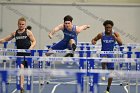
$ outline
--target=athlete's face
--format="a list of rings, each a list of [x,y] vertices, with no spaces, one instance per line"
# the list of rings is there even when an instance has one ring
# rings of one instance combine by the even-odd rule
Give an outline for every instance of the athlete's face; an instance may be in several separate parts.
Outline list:
[[[18,29],[21,30],[25,29],[26,25],[26,22],[24,21],[19,21],[18,24]]]
[[[72,27],[72,22],[70,21],[66,21],[65,20],[64,25],[66,29],[71,29]]]
[[[112,32],[112,25],[108,24],[105,26],[104,25],[105,29],[105,33],[107,34],[111,34]]]

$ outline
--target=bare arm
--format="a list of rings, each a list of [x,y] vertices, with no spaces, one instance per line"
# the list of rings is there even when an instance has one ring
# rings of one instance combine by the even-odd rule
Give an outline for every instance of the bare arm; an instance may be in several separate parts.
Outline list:
[[[14,37],[15,32],[14,32],[9,35],[1,39],[0,40],[0,44],[1,44],[8,41],[12,40]]]
[[[86,28],[90,28],[90,25],[83,25],[81,26],[77,26],[77,33],[80,33],[82,31],[88,29]]]
[[[99,33],[97,36],[92,39],[91,43],[94,45],[95,45],[98,40],[101,39],[102,35],[102,33]]]
[[[51,31],[50,31],[49,35],[48,35],[51,40],[52,38],[52,36],[57,32],[64,29],[64,25],[62,24],[61,24],[57,26]]]
[[[115,39],[119,45],[122,45],[122,41],[119,34],[116,32],[114,32],[114,35],[113,35]]]
[[[26,31],[28,31],[28,35],[30,39],[31,43],[31,45],[29,49],[33,49],[34,48],[36,44],[36,40],[32,32],[28,30]]]

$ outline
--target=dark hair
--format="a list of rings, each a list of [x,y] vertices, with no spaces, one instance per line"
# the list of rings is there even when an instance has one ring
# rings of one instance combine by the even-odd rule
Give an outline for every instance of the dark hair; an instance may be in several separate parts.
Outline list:
[[[103,25],[106,26],[108,24],[112,25],[113,27],[114,25],[113,21],[109,20],[105,20],[107,21],[104,21]]]
[[[64,18],[64,22],[67,21],[71,21],[71,23],[73,19],[70,15],[66,15]]]
[[[31,26],[27,26],[27,29],[30,30],[33,28]]]

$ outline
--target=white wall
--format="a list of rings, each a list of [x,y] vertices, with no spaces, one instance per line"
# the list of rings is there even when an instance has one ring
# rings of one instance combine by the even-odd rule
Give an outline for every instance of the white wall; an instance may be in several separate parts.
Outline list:
[[[48,33],[52,28],[61,23],[63,23],[63,17],[68,14],[72,15],[74,19],[72,24],[80,25],[84,24],[88,24],[91,25],[91,28],[87,30],[80,33],[78,37],[78,41],[85,42],[90,42],[92,38],[98,34],[100,32],[104,30],[102,24],[104,20],[109,19],[113,20],[115,24],[114,29],[114,30],[119,32],[122,38],[124,43],[140,43],[140,37],[139,39],[140,31],[140,25],[139,27],[140,21],[140,17],[139,19],[140,13],[140,6],[120,6],[114,5],[116,6],[110,5],[82,5],[78,6],[77,4],[67,5],[48,5],[44,4],[42,5],[34,4],[36,5],[30,4],[18,4],[20,5],[14,4],[2,4],[4,5],[0,5],[0,13],[1,11],[0,19],[0,23],[1,23],[2,20],[2,28],[0,24],[0,26],[3,30],[0,34],[0,38],[1,38],[16,30],[17,28],[17,21],[19,17],[24,16],[27,20],[27,24],[31,25],[33,28],[33,32],[35,36],[37,41],[37,45],[36,48],[38,48],[42,49],[47,44],[51,44],[51,43],[59,41],[63,36],[61,31],[55,35],[55,36],[51,41],[48,37]]]
[[[93,3],[91,4],[98,3],[140,3],[140,0],[0,0],[0,2],[23,2],[21,3],[28,2],[32,2],[36,3],[34,2],[41,3],[67,3],[71,4],[72,2],[76,2],[89,3]]]

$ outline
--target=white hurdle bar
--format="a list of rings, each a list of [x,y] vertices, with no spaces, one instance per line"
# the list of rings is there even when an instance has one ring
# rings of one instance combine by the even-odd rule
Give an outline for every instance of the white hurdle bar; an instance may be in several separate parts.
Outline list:
[[[140,56],[139,57],[140,53],[139,52],[135,52],[135,53],[134,52],[120,51],[103,51],[89,50],[78,50],[80,51],[75,51],[76,54],[79,54],[80,57],[83,57],[84,53],[86,53],[88,58],[89,56],[90,58],[91,54],[117,54],[121,55],[126,54],[128,58],[131,58],[131,55],[134,54],[136,54],[137,58],[139,58]],[[51,50],[53,51],[47,50],[34,50],[20,49],[0,49],[0,51],[3,51],[8,52],[6,51],[11,52],[31,52],[32,56],[37,52],[38,52],[39,56],[42,56],[44,52],[45,53],[70,53],[73,51],[69,50],[70,51],[62,50]],[[130,69],[130,67],[127,68]]]
[[[80,51],[75,51],[75,53],[79,54],[80,57],[83,57],[84,53],[86,53],[88,58],[89,56],[90,58],[91,54],[114,54],[112,55],[117,54],[122,55],[126,54],[127,56],[127,58],[131,58],[133,53],[134,54],[136,55],[136,58],[140,58],[140,52],[136,52],[124,51],[103,51],[89,50],[78,50]],[[70,53],[73,51],[69,50],[68,51],[64,50],[51,50],[53,51],[47,50],[35,50],[21,49],[0,49],[0,51],[3,51],[8,52],[6,51],[13,52],[31,52],[32,55],[34,55],[37,51],[40,57],[41,55],[42,57],[43,53]],[[128,64],[127,67],[128,70],[132,69],[131,68],[131,64]],[[42,67],[42,64],[41,66],[42,62],[40,60],[40,66],[38,67]],[[83,67],[82,63],[80,67],[84,68],[84,65]]]
[[[140,58],[105,58],[89,57],[71,57],[73,58],[69,57],[49,57],[33,56],[25,56],[27,57],[22,56],[18,57],[20,56],[0,56],[1,60],[16,60],[14,59],[21,60],[23,58],[28,59],[26,60],[39,61],[52,61],[50,62],[54,61],[67,62],[71,61],[74,62],[79,62],[80,68],[81,69],[85,69],[81,66],[83,66],[84,62],[87,62],[87,66],[89,63],[89,67],[87,67],[87,68],[91,67],[90,68],[94,69],[94,61],[103,62],[112,62],[116,63],[114,62],[119,63],[136,63],[136,70],[140,70],[139,65],[140,67]],[[17,65],[18,69],[19,68],[19,64],[20,64],[18,60]],[[32,66],[31,62],[30,64],[29,62],[30,66],[31,68]]]

